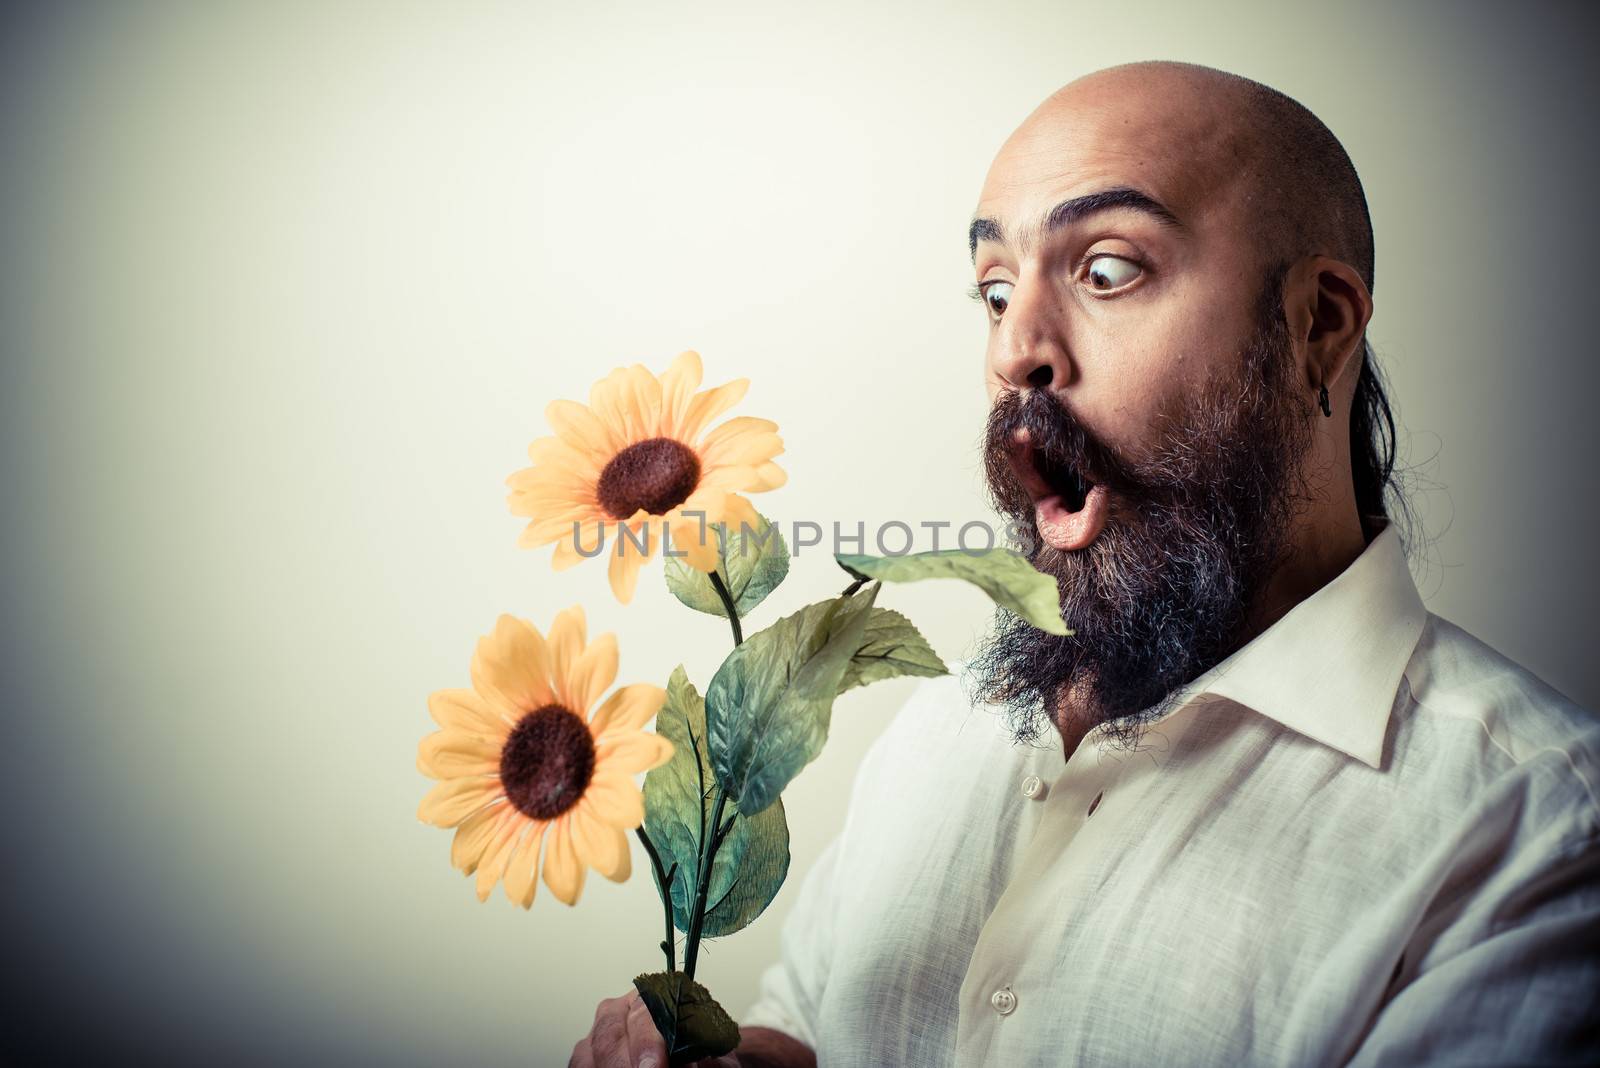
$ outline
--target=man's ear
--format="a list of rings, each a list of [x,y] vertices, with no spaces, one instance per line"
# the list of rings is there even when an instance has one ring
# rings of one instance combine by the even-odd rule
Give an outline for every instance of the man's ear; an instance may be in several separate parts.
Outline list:
[[[1285,316],[1293,345],[1304,354],[1302,363],[1307,387],[1314,392],[1326,384],[1330,392],[1345,398],[1354,391],[1354,381],[1338,389],[1352,356],[1361,351],[1363,337],[1373,309],[1372,297],[1360,276],[1351,266],[1327,256],[1317,255],[1301,260],[1290,269],[1284,285]]]

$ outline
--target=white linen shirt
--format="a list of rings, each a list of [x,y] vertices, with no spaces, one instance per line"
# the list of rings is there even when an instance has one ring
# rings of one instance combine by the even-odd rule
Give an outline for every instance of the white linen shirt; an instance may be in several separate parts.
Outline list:
[[[781,959],[767,970],[743,1024],[779,1028],[812,1046],[822,1067],[850,1065],[1471,1065],[1600,1063],[1595,1014],[1600,1003],[1600,728],[1595,717],[1461,629],[1424,609],[1396,530],[1388,525],[1343,573],[1186,689],[1178,707],[1151,725],[1136,752],[1107,746],[1099,728],[1063,763],[1062,749],[1015,745],[996,709],[973,707],[956,677],[925,682],[863,758],[843,829],[807,874],[781,933]]]

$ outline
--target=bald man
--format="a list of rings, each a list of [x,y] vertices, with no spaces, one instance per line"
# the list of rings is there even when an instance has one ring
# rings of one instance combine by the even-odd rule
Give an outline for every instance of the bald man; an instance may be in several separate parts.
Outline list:
[[[1600,734],[1594,717],[1421,603],[1393,519],[1394,422],[1364,336],[1372,310],[1374,246],[1361,183],[1337,139],[1298,103],[1250,80],[1186,64],[1140,64],[1094,73],[1051,95],[1005,143],[988,173],[968,235],[979,300],[990,323],[985,368],[991,406],[984,459],[993,496],[1036,566],[1058,578],[1069,637],[1048,635],[1006,615],[962,677],[924,684],[869,752],[858,772],[845,827],[805,877],[734,1053],[718,1065],[1472,1065],[1600,1063]],[[633,994],[604,1002],[571,1061],[578,1066],[666,1063],[648,1016]]]

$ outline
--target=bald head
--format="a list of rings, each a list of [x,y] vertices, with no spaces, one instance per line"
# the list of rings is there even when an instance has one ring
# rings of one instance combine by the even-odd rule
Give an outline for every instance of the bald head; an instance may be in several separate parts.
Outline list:
[[[1172,210],[1229,215],[1251,232],[1264,270],[1313,254],[1326,254],[1352,266],[1371,291],[1374,277],[1373,235],[1360,179],[1340,142],[1313,113],[1285,94],[1247,78],[1202,66],[1170,62],[1144,62],[1109,68],[1078,79],[1052,94],[1025,120],[1001,150],[986,182],[984,200],[1022,174],[1081,166],[1124,175],[1136,173],[1173,200]]]
[[[1141,63],[1110,69],[1088,77],[1113,83],[1143,83],[1151,90],[1187,94],[1195,108],[1210,112],[1232,135],[1229,145],[1239,154],[1240,178],[1249,183],[1259,211],[1259,235],[1278,261],[1286,263],[1311,254],[1329,254],[1356,269],[1371,292],[1374,280],[1373,234],[1365,196],[1358,175],[1342,144],[1312,112],[1285,94],[1248,78],[1196,65],[1169,63]]]

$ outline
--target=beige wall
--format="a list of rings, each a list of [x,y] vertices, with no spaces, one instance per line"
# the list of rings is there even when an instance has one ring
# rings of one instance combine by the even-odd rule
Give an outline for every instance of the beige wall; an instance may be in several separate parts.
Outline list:
[[[730,5],[117,5],[72,16],[9,14],[3,49],[5,608],[12,959],[36,984],[26,1016],[103,1045],[315,1063],[363,1052],[384,1063],[562,1063],[597,1001],[657,962],[660,914],[648,879],[591,883],[573,912],[544,896],[525,914],[497,895],[484,907],[447,863],[448,836],[413,819],[425,783],[412,766],[429,690],[464,684],[473,641],[504,610],[540,621],[577,600],[621,640],[625,678],[662,681],[680,659],[704,683],[724,650],[724,629],[672,602],[652,567],[632,608],[613,603],[597,567],[553,575],[546,552],[519,552],[502,490],[552,397],[577,396],[609,365],[699,348],[712,379],[753,378],[743,411],[781,422],[791,484],[760,503],[780,519],[960,521],[984,515],[977,468],[983,315],[968,302],[964,229],[992,151],[1039,99],[1080,72],[1134,58],[1187,58],[1257,77],[1300,98],[1342,136],[1367,184],[1378,239],[1378,311],[1370,333],[1392,378],[1431,545],[1417,561],[1428,602],[1591,706],[1600,696],[1593,646],[1594,417],[1592,114],[1576,6],[1507,20],[1467,5],[1172,4]],[[796,876],[754,928],[705,952],[701,975],[735,1013],[745,1005],[807,866],[840,823],[852,769],[911,684],[894,682],[843,699],[829,750],[789,791]],[[887,591],[951,659],[963,655],[987,618],[978,594],[931,586]],[[813,549],[777,598],[784,610],[839,587],[833,564]]]

